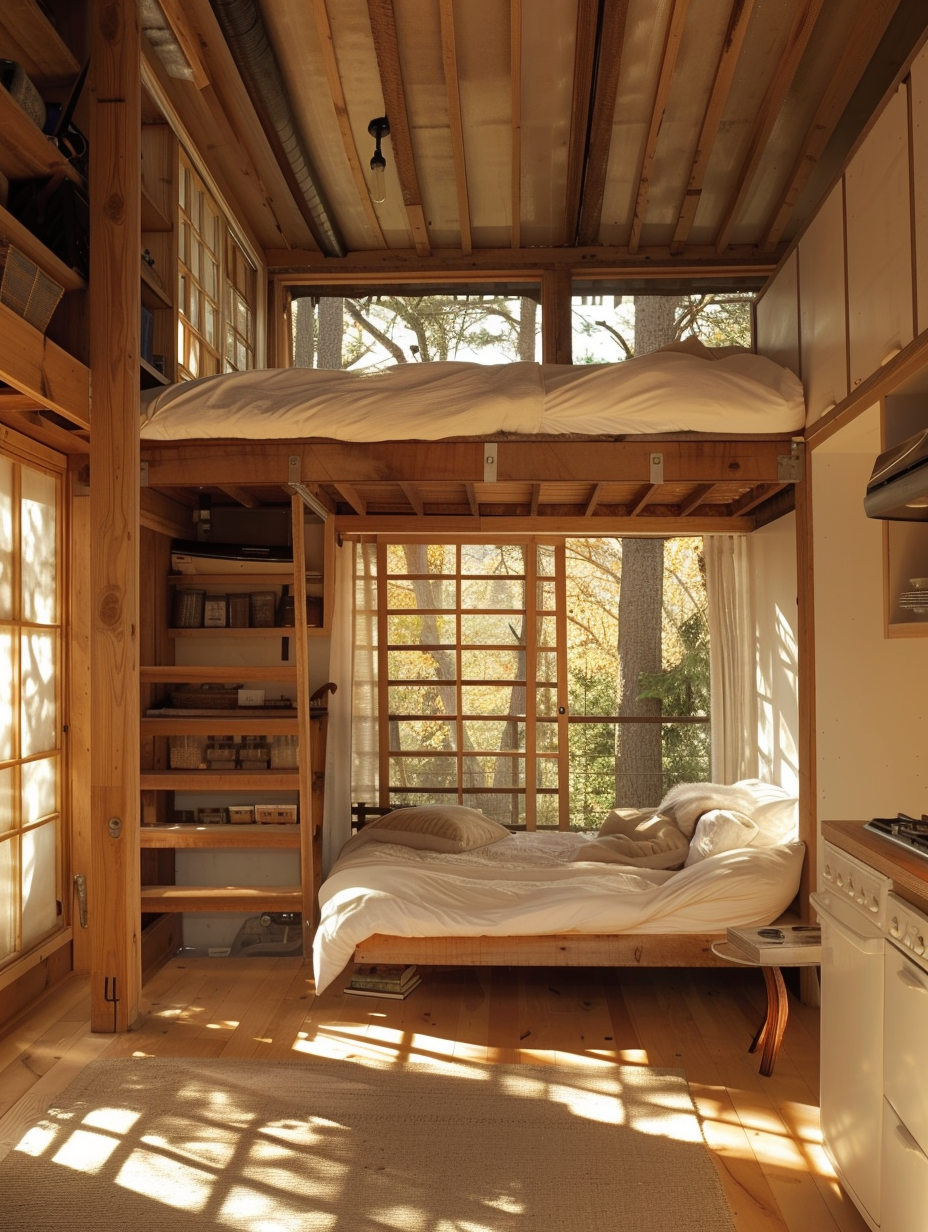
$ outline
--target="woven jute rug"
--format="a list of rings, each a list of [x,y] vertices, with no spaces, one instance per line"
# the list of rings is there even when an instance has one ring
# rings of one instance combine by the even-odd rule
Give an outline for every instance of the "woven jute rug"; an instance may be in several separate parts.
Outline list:
[[[386,1065],[309,1058],[303,1063],[143,1058],[92,1061],[0,1163],[0,1228],[18,1232],[167,1232],[218,1229],[251,1232],[592,1232],[733,1232],[734,1225],[681,1071],[628,1066]]]

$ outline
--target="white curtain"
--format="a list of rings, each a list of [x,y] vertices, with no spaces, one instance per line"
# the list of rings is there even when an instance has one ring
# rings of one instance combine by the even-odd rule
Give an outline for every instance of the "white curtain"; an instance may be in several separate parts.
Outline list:
[[[339,688],[329,699],[328,734],[322,852],[323,877],[327,875],[351,832],[351,806],[353,799],[376,803],[379,797],[378,766],[376,620],[376,546],[372,544],[349,544],[337,549],[335,602],[330,650],[330,677]]]
[[[711,727],[712,747],[712,781],[719,783],[731,783],[758,776],[757,638],[752,595],[752,545],[748,535],[707,535],[704,540],[710,638]]]

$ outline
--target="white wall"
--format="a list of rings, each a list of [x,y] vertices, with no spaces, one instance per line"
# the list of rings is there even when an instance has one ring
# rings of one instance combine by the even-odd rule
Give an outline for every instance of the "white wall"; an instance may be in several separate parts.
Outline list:
[[[822,820],[856,820],[903,811],[917,815],[928,808],[928,640],[884,638],[882,523],[865,517],[862,501],[874,460],[880,449],[879,407],[873,407],[812,452],[817,783],[817,815]]]
[[[790,514],[754,532],[751,538],[757,658],[758,776],[798,795],[798,756],[797,585],[796,517]]]

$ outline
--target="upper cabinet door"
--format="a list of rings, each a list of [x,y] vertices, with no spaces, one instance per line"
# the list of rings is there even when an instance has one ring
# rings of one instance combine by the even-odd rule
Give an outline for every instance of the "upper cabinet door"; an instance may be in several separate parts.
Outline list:
[[[795,251],[787,259],[757,302],[756,313],[756,349],[758,353],[788,368],[800,376],[798,311],[797,264]]]
[[[912,170],[913,186],[917,332],[921,334],[928,326],[928,45],[912,63],[911,74],[912,108]]]
[[[852,159],[845,176],[846,194],[850,372],[851,391],[913,340],[914,333],[912,248],[911,229],[907,89],[901,85]]]
[[[843,185],[838,183],[799,242],[800,338],[803,382],[807,406],[807,422],[811,423],[848,395],[847,308],[844,232],[844,200]]]

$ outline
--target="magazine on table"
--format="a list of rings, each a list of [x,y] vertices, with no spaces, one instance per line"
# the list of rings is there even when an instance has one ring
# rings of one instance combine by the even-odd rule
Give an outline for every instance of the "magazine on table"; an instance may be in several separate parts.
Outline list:
[[[794,963],[813,963],[817,961],[817,951],[821,946],[821,928],[817,925],[800,924],[796,925],[773,925],[756,928],[727,928],[727,942],[748,960],[764,965],[787,966]]]

